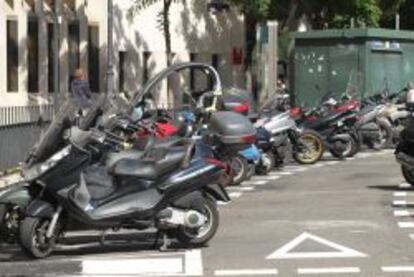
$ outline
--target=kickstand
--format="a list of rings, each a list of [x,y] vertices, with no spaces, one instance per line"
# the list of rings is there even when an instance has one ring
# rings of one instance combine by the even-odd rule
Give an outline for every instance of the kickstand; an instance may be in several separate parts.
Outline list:
[[[106,233],[107,231],[103,231],[100,238],[99,242],[103,247],[105,243],[105,239]]]
[[[163,233],[163,243],[159,250],[162,252],[164,252],[168,251],[168,249],[171,244],[171,240],[166,233]]]
[[[156,236],[155,240],[153,244],[153,249],[155,250],[157,247],[159,239],[160,239],[161,231],[158,230],[156,234]]]

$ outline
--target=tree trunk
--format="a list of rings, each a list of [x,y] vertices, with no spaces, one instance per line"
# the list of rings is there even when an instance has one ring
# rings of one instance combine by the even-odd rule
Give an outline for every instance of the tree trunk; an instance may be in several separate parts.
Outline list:
[[[245,11],[245,20],[244,18],[245,26],[245,30],[246,50],[246,54],[244,66],[244,70],[246,75],[246,88],[253,93],[255,99],[257,100],[257,93],[255,85],[256,81],[253,74],[252,70],[253,54],[257,41],[256,40],[256,26],[258,22],[255,16]]]
[[[164,1],[163,18],[163,28],[165,41],[166,55],[167,62],[167,66],[170,66],[171,64],[172,57],[171,56],[172,53],[171,44],[170,22],[169,14],[172,1],[173,0],[162,0]]]

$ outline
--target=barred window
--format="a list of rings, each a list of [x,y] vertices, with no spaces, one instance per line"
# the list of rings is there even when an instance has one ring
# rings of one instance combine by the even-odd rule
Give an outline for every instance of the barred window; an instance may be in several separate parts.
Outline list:
[[[7,39],[7,92],[18,92],[18,24],[17,20],[7,20],[7,29],[6,33]]]

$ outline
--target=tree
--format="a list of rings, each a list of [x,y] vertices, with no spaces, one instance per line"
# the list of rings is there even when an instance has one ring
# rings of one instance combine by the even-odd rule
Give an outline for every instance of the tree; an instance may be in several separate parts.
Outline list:
[[[169,66],[171,63],[171,55],[172,51],[171,46],[171,42],[170,19],[170,9],[171,5],[175,2],[179,2],[179,0],[133,0],[133,3],[129,11],[129,16],[132,17],[141,11],[157,3],[162,1],[163,4],[162,9],[157,16],[158,29],[163,33],[167,58],[167,65]]]

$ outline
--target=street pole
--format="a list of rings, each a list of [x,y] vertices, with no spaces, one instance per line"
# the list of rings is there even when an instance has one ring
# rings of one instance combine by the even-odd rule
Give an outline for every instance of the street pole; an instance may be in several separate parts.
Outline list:
[[[61,21],[60,12],[60,0],[55,0],[54,8],[55,8],[54,12],[53,43],[53,59],[54,57],[53,64],[53,69],[54,73],[53,77],[53,91],[54,89],[53,101],[55,114],[57,113],[59,105],[58,106],[60,92],[59,75],[60,68],[59,67],[60,33],[60,25]]]
[[[108,0],[108,8],[107,6],[108,12],[108,24],[107,29],[108,27],[107,41],[108,39],[107,54],[107,94],[111,100],[114,96],[114,82],[113,61],[113,0]]]

